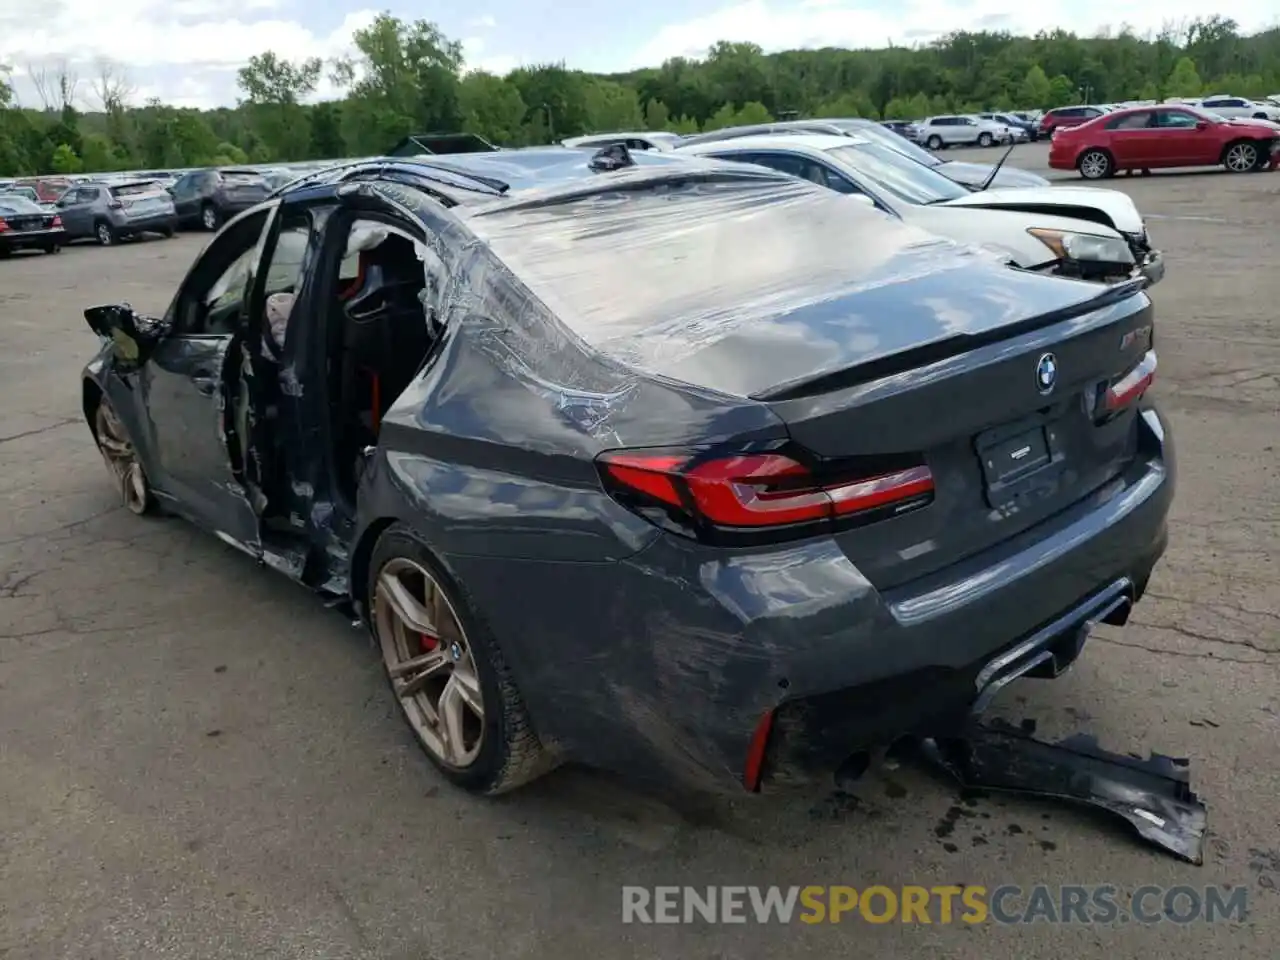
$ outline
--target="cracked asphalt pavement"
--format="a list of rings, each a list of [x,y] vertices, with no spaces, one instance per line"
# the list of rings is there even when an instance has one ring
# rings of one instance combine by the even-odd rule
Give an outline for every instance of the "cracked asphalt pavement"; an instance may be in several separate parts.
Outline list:
[[[1280,175],[1207,174],[1118,179],[1111,184],[1134,195],[1168,261],[1169,276],[1155,291],[1160,398],[1174,429],[1182,469],[1169,551],[1128,628],[1100,630],[1072,672],[1054,682],[1027,681],[1004,693],[1000,710],[1012,720],[1034,717],[1049,735],[1088,730],[1109,748],[1187,756],[1211,820],[1203,867],[1188,866],[1141,845],[1119,826],[1075,810],[1011,797],[959,800],[951,784],[910,767],[877,768],[849,789],[749,798],[678,811],[599,774],[567,769],[500,801],[469,800],[438,778],[396,717],[367,638],[302,590],[175,519],[138,519],[120,508],[79,412],[78,370],[96,346],[80,315],[87,305],[123,300],[159,312],[203,241],[199,235],[0,262],[0,466],[6,509],[0,512],[0,958],[24,958],[544,958],[819,958],[889,951],[892,956],[998,957],[1270,956],[1280,910],[1280,783],[1280,453],[1280,273],[1276,273]],[[1244,925],[934,925],[623,926],[622,884],[841,884],[1115,884],[1124,893],[1144,884],[1247,885],[1251,912]],[[1011,163],[1043,168],[1044,146],[1026,146]]]

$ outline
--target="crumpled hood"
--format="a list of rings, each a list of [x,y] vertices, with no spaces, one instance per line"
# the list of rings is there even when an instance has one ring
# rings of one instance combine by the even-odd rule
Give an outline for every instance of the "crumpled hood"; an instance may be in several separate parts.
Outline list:
[[[990,175],[994,165],[959,161],[946,161],[934,168],[939,173],[958,183],[968,186],[980,187]],[[1049,180],[1037,174],[1014,167],[1002,166],[993,184],[994,188],[1045,187],[1051,185]]]
[[[949,201],[942,206],[960,206],[1023,211],[1077,219],[1095,219],[1100,212],[1114,228],[1123,233],[1138,234],[1144,229],[1143,219],[1130,197],[1121,191],[1089,187],[1049,186],[1041,188],[993,189],[975,193]],[[1088,215],[1089,210],[1095,213],[1092,217]]]

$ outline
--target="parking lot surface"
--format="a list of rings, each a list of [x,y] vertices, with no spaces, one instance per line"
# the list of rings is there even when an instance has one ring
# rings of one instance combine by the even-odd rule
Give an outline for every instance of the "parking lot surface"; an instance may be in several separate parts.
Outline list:
[[[198,234],[102,249],[80,246],[0,263],[0,622],[0,958],[70,958],[594,958],[915,956],[992,957],[1272,957],[1280,912],[1280,691],[1280,375],[1279,175],[1207,173],[1112,180],[1136,199],[1170,271],[1155,290],[1160,401],[1174,428],[1181,470],[1169,551],[1128,628],[1101,628],[1072,672],[1052,684],[1029,680],[1005,693],[1001,710],[1014,720],[1033,716],[1048,735],[1087,730],[1111,748],[1191,757],[1194,789],[1208,801],[1211,831],[1203,867],[1185,865],[1141,845],[1116,825],[1071,809],[1013,798],[959,799],[950,784],[909,767],[874,771],[843,795],[834,791],[754,797],[681,813],[604,776],[567,769],[499,801],[475,801],[450,788],[430,767],[397,717],[368,638],[307,593],[177,519],[139,519],[121,509],[80,414],[78,372],[97,344],[80,315],[86,305],[123,300],[159,312],[205,238]],[[1251,909],[1246,923],[1070,925],[867,924],[623,926],[622,885],[1032,884],[1246,885]],[[1045,145],[1026,145],[1009,162],[1044,171]],[[995,160],[1000,151],[949,151],[947,157]]]

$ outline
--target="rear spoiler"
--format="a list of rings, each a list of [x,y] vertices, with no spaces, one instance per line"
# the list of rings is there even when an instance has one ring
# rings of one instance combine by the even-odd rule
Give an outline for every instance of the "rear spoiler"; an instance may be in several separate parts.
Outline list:
[[[848,389],[949,359],[972,350],[1079,317],[1121,302],[1145,289],[1150,283],[1145,277],[1135,277],[1101,289],[1097,295],[1083,302],[1029,318],[1025,321],[977,334],[960,334],[872,360],[848,369],[829,371],[812,377],[793,380],[752,395],[751,399],[766,402],[779,402]]]

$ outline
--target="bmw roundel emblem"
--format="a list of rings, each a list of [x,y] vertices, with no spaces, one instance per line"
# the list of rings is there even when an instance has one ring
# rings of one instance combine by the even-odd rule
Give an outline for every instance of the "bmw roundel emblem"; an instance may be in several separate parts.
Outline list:
[[[1052,353],[1045,353],[1039,358],[1036,368],[1036,383],[1040,393],[1047,394],[1051,392],[1056,384],[1058,369],[1056,356]]]

